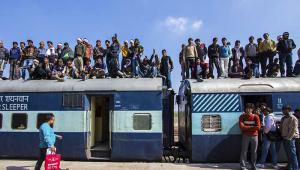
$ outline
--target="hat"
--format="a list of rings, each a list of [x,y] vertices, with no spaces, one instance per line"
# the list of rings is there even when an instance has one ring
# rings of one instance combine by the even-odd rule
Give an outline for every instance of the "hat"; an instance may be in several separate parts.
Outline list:
[[[62,46],[62,43],[58,43],[58,46]]]
[[[124,43],[128,43],[128,40],[125,40]]]
[[[39,60],[35,59],[34,58],[33,62],[39,63]]]
[[[77,42],[78,41],[82,42],[82,39],[81,38],[77,38]]]
[[[1,43],[3,44],[3,41],[1,39],[0,42]]]
[[[85,37],[83,40],[83,42],[89,43],[88,42],[88,41]]]
[[[134,39],[133,41],[131,38],[130,43],[134,43]]]

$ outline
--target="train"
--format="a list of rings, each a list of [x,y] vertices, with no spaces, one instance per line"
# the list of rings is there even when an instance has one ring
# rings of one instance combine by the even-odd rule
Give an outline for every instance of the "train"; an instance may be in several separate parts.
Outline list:
[[[53,128],[56,134],[63,136],[63,140],[57,140],[56,144],[58,152],[62,155],[62,159],[67,160],[126,161],[164,161],[165,157],[174,156],[173,161],[179,158],[187,159],[191,162],[238,162],[239,158],[241,141],[241,133],[238,126],[238,118],[243,112],[245,103],[252,102],[264,102],[271,106],[276,116],[281,117],[281,107],[285,104],[290,104],[293,108],[299,107],[300,91],[300,78],[270,78],[245,80],[235,79],[205,80],[201,83],[191,79],[183,80],[177,94],[173,90],[164,87],[161,78],[134,78],[132,79],[91,79],[86,81],[71,79],[61,82],[53,80],[6,81],[0,84],[0,158],[16,158],[33,159],[38,157],[39,127],[44,121],[47,114],[51,113],[55,115],[56,121]],[[174,110],[175,106],[178,106],[178,141],[174,141],[175,131],[174,124],[176,120]]]

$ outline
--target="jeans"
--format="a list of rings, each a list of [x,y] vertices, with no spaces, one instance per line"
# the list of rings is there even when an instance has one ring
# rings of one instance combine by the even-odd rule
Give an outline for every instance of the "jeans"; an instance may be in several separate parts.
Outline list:
[[[292,60],[292,53],[288,54],[281,54],[279,55],[279,59],[280,69],[281,75],[285,75],[285,66],[286,64],[287,72],[287,76],[291,76],[293,71]]]
[[[163,85],[166,86],[168,87],[166,88],[172,88],[171,77],[171,72],[166,72],[168,73],[163,73],[161,74],[167,78],[165,79],[163,79]]]
[[[40,152],[38,160],[35,166],[35,170],[40,170],[43,163],[46,157],[47,148],[40,148]]]
[[[209,71],[210,77],[214,78],[213,72],[214,68],[214,64],[217,70],[218,77],[221,77],[221,70],[219,60],[218,58],[210,58],[209,61]]]
[[[25,79],[26,75],[26,69],[28,72],[28,68],[33,64],[33,59],[25,59],[23,62],[22,74],[22,78]]]
[[[19,78],[18,67],[17,61],[18,63],[17,59],[10,59],[9,64],[10,62],[10,68],[9,79],[14,80],[12,79],[17,79]]]
[[[288,140],[284,139],[283,141],[285,150],[287,156],[288,162],[288,170],[298,170],[298,163],[297,156],[296,152],[295,139]]]
[[[263,55],[261,55],[259,61],[260,59],[261,68],[262,72],[262,76],[266,76],[267,66],[267,58]]]
[[[131,61],[132,69],[132,76],[138,76],[138,70],[137,69],[138,63],[137,63],[139,58],[137,57],[139,56],[136,56],[132,57],[132,63]]]
[[[276,146],[276,142],[273,142],[268,140],[266,135],[264,135],[263,138],[262,148],[261,151],[261,155],[260,159],[258,163],[260,164],[264,164],[266,160],[268,153],[268,152],[270,148],[271,158],[271,162],[273,166],[277,165],[277,155]]]
[[[242,139],[242,146],[240,158],[240,166],[243,170],[244,169],[246,168],[247,154],[248,148],[250,143],[251,151],[251,169],[253,170],[257,169],[256,168],[255,164],[256,166],[257,155],[258,137],[259,136],[248,136],[243,134]]]
[[[260,74],[259,69],[259,64],[257,63],[254,64],[253,73],[256,78],[259,78]]]
[[[296,151],[298,163],[298,167],[300,164],[300,138],[296,138],[298,139],[295,139]]]
[[[220,62],[221,66],[222,74],[224,77],[228,77],[228,68],[229,58],[220,58]]]
[[[192,76],[193,71],[193,67],[195,63],[195,58],[187,58],[186,61],[186,79],[187,79],[191,78]],[[190,76],[191,74],[191,77]]]

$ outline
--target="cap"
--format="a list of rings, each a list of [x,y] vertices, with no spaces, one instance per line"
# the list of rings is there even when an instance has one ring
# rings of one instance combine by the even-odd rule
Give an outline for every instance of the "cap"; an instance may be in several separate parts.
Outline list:
[[[128,43],[128,40],[125,40],[124,43]]]
[[[0,43],[3,44],[3,42],[4,41],[0,40]]]
[[[58,43],[58,46],[62,46],[62,43]]]
[[[134,39],[133,41],[131,38],[130,43],[134,43]]]
[[[77,38],[77,42],[78,41],[82,42],[82,39],[81,38]]]

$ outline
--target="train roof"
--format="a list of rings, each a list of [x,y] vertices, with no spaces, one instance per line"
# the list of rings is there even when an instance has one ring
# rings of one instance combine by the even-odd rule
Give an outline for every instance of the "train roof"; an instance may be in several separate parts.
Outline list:
[[[85,81],[78,79],[68,79],[63,82],[61,82],[54,80],[32,80],[22,81],[24,80],[2,81],[0,83],[0,92],[70,92],[75,91],[73,92],[92,91],[158,91],[162,90],[162,78],[140,78],[136,79],[134,78],[126,79],[116,78],[114,79],[89,79]]]
[[[300,91],[300,78],[254,78],[249,80],[232,78],[228,78],[226,79],[218,79],[220,80],[207,79],[202,82],[198,82],[195,80],[191,79],[187,80],[189,83],[191,88],[191,92],[194,93],[213,93],[242,92],[293,92]]]

